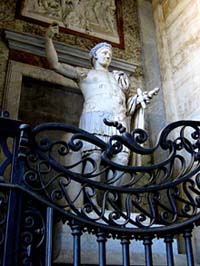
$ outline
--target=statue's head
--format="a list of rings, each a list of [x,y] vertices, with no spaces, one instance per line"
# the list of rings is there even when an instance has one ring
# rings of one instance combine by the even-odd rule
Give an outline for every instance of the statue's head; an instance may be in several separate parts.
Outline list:
[[[89,54],[91,61],[92,66],[94,66],[94,62],[97,60],[98,56],[98,54],[104,51],[109,51],[109,54],[111,55],[110,58],[111,61],[112,53],[112,46],[109,44],[105,42],[100,42],[102,43],[99,43],[96,45],[91,49]]]

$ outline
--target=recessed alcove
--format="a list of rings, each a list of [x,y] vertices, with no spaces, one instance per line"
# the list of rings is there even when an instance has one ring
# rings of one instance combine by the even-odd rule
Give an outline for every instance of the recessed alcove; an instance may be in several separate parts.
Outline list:
[[[83,98],[81,92],[77,89],[73,89],[60,84],[55,84],[48,81],[41,80],[25,76],[23,76],[22,80],[22,84],[20,97],[19,108],[19,113],[18,118],[31,126],[35,126],[42,123],[49,122],[55,122],[64,123],[70,125],[78,126],[79,120],[81,114],[83,102]]]
[[[78,126],[79,118],[82,110],[83,100],[81,92],[76,83],[58,74],[51,70],[10,60],[8,66],[3,103],[3,111],[8,111],[11,119],[19,119],[33,126],[41,123],[50,122],[60,122]]]

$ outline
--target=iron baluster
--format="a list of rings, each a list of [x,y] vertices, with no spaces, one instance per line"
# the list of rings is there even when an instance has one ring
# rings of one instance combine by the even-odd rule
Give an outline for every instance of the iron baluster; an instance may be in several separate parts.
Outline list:
[[[194,266],[194,260],[193,251],[191,239],[192,235],[191,231],[193,230],[191,229],[189,229],[185,231],[183,235],[183,236],[185,240],[186,253],[187,261],[187,265],[190,266]]]
[[[146,266],[151,266],[153,265],[152,252],[152,238],[147,236],[147,237],[144,238],[143,243],[143,244],[145,248],[145,262]]]
[[[130,241],[128,236],[127,235],[123,235],[121,238],[122,252],[122,265],[125,266],[129,266],[130,264],[130,260],[129,247]]]
[[[97,238],[99,253],[99,266],[105,266],[106,264],[106,243],[107,239],[106,238],[106,234],[103,232],[98,232],[97,234]]]
[[[51,266],[52,258],[52,242],[53,226],[53,208],[49,207],[48,207],[46,211],[46,242],[45,259],[45,266]]]
[[[70,227],[72,228],[73,242],[73,265],[76,266],[80,266],[81,262],[81,237],[82,233],[80,225],[74,224]]]
[[[166,250],[167,262],[167,266],[174,266],[174,262],[173,251],[173,236],[171,235],[167,235],[169,236],[166,236],[164,241],[166,244]]]

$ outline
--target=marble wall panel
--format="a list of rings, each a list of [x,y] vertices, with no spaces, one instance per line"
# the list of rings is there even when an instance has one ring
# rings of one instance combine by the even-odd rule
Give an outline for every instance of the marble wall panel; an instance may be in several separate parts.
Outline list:
[[[159,1],[153,0],[154,12],[154,16],[156,24],[157,36],[157,41],[159,49],[159,55],[161,67],[162,85],[163,85],[165,104],[167,116],[169,122],[178,119],[197,119],[197,108],[200,112],[200,108],[198,102],[198,96],[200,92],[200,83],[199,72],[200,62],[198,59],[198,55],[200,51],[200,6],[199,1],[195,0],[169,1],[171,0]]]

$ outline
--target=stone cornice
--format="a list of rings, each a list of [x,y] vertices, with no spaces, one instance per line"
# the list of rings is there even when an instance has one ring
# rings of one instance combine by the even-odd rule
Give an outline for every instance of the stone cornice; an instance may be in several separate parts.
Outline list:
[[[5,37],[8,43],[8,47],[18,51],[30,53],[39,56],[45,57],[45,39],[39,36],[21,33],[16,32],[7,30],[5,30]],[[90,61],[88,56],[88,52],[82,50],[73,46],[72,46],[57,42],[54,42],[55,47],[58,54],[59,60],[64,63],[70,64],[86,68],[90,68],[91,66]],[[134,64],[130,64],[118,59],[113,58],[111,65],[111,69],[112,68],[124,71],[130,74],[134,73],[139,66]]]

